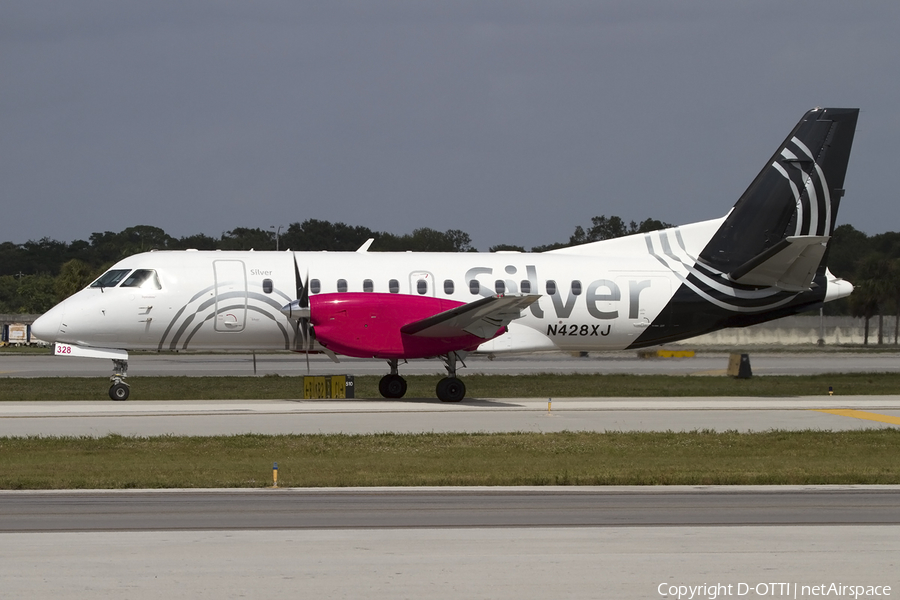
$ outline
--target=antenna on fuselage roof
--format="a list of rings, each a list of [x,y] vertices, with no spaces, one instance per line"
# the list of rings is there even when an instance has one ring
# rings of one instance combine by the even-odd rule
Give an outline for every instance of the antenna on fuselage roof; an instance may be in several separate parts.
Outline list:
[[[360,247],[356,252],[359,253],[366,253],[374,241],[374,238],[368,238]]]

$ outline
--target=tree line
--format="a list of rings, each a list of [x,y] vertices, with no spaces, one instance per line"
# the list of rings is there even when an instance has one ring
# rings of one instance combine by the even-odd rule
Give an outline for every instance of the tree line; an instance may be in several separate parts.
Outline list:
[[[216,238],[203,233],[177,238],[157,227],[142,225],[127,228],[120,232],[93,233],[88,239],[66,242],[45,238],[20,244],[0,242],[0,313],[42,313],[58,302],[87,285],[118,260],[134,254],[155,249],[241,250],[354,251],[371,238],[376,239],[369,251],[475,252],[470,235],[454,228],[446,231],[422,228],[400,235],[337,222],[310,219],[299,223],[292,223],[284,230],[238,227]],[[870,319],[879,315],[900,313],[900,233],[890,232],[869,236],[846,223],[836,228],[829,248],[828,265],[834,274],[852,282],[857,288],[849,298],[826,305],[827,314],[850,314]],[[668,223],[649,218],[640,222],[626,221],[619,217],[601,215],[592,218],[590,224],[577,226],[567,241],[529,248],[537,252],[671,227]],[[490,247],[488,251],[527,250],[523,246],[501,244]],[[879,327],[879,342],[883,330]]]
[[[900,336],[900,232],[891,232],[870,236],[848,225],[843,225],[836,228],[829,247],[828,265],[833,273],[853,283],[854,291],[849,297],[833,303],[840,314],[848,314],[865,319],[864,343],[868,345],[870,334],[870,320],[877,316],[877,344],[883,344],[888,338],[896,345]],[[884,329],[884,315],[892,315],[899,317],[894,320],[894,330],[890,336]],[[831,305],[826,305],[827,311]]]
[[[152,250],[234,250],[355,251],[369,239],[376,239],[369,251],[467,252],[476,250],[468,233],[454,229],[440,231],[430,228],[419,228],[410,233],[399,235],[344,223],[310,219],[300,223],[292,223],[284,230],[239,227],[222,233],[218,238],[201,233],[178,238],[169,235],[161,228],[144,225],[129,227],[119,232],[93,233],[88,239],[66,242],[45,238],[20,244],[8,242],[0,243],[0,313],[41,313],[90,283],[116,262],[130,255]],[[578,226],[568,241],[531,248],[535,252],[667,227],[666,223],[652,219],[627,223],[618,217],[595,216],[587,228]],[[523,247],[504,244],[492,247],[489,251],[510,250],[525,251]]]

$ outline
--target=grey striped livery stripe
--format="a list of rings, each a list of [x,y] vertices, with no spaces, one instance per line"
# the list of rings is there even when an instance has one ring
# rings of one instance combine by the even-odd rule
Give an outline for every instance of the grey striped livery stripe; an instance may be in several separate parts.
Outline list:
[[[730,312],[741,313],[756,313],[774,309],[789,303],[797,294],[783,291],[774,287],[758,288],[738,284],[730,280],[724,272],[700,263],[687,250],[677,227],[673,230],[666,230],[643,234],[648,253],[665,267],[685,286],[709,303]]]
[[[789,182],[796,206],[796,224],[792,235],[830,235],[832,217],[830,192],[823,171],[807,146],[796,137],[792,137],[782,150],[779,157],[771,166]]]
[[[223,302],[227,300],[243,300],[237,304],[221,305],[218,312],[244,308],[250,313],[262,316],[274,322],[283,336],[285,349],[292,349],[292,342],[290,333],[283,323],[284,319],[281,310],[283,304],[290,301],[289,296],[279,289],[273,290],[274,295],[279,296],[282,300],[276,300],[266,295],[252,292],[233,292],[212,296],[215,286],[208,286],[192,296],[189,302],[179,309],[164,331],[158,343],[158,350],[189,350],[191,340],[199,331],[203,324],[211,320],[217,315],[216,302]]]

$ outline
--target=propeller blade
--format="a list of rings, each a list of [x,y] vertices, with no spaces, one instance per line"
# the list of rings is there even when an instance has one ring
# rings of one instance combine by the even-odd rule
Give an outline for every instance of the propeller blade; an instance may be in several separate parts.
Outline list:
[[[283,314],[293,321],[293,327],[295,335],[295,350],[307,352],[307,363],[308,369],[308,353],[313,349],[313,333],[310,323],[309,290],[308,292],[309,274],[307,269],[305,280],[301,278],[299,266],[297,262],[296,254],[294,254],[294,265],[296,288],[296,299],[281,309]]]
[[[306,279],[302,286],[301,292],[298,296],[298,302],[300,303],[300,307],[309,309],[309,275],[307,270]]]
[[[311,312],[310,314],[309,291],[309,274],[307,269],[305,281],[302,286],[302,291],[299,297],[298,301],[301,313],[299,319],[300,327],[303,333],[303,338],[304,346],[307,351],[307,366],[309,369],[309,351],[312,350],[313,342],[313,337],[310,322]]]
[[[299,270],[299,266],[297,262],[296,254],[293,255],[294,261],[295,279],[295,283],[296,289],[295,298],[300,299],[303,293],[305,286],[303,285]]]

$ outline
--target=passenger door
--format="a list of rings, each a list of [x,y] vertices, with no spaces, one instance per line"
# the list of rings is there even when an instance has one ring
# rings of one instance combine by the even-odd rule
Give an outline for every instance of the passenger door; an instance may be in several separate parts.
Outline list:
[[[213,260],[215,283],[215,300],[216,306],[214,326],[216,332],[242,332],[245,326],[247,309],[247,280],[244,262],[239,260]]]

